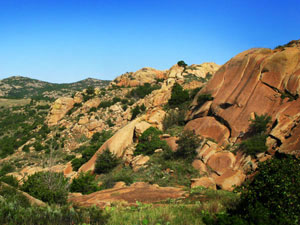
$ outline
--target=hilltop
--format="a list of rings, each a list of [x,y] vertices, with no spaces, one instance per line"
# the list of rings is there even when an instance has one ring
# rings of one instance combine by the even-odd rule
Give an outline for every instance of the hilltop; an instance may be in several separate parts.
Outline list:
[[[14,76],[1,80],[0,81],[0,97],[4,98],[17,99],[27,98],[42,99],[53,100],[62,97],[72,96],[76,91],[79,91],[91,86],[102,88],[108,85],[110,81],[106,80],[100,80],[92,78],[88,78],[77,82],[71,83],[65,83],[59,84],[55,83],[51,83],[30,78],[19,76]]]

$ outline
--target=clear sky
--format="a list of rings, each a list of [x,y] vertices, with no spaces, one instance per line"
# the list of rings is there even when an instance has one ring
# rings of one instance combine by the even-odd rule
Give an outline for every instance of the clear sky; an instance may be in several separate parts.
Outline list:
[[[158,69],[168,69],[178,61],[183,60],[188,64],[199,64],[205,62],[215,62],[219,64],[223,64],[238,53],[253,47],[264,47],[273,48],[294,39],[300,39],[300,0],[294,0],[162,0],[34,0],[0,0],[0,79],[15,75],[20,75],[52,82],[72,82],[91,77],[101,79],[112,79],[128,71],[135,71],[143,67],[152,67]]]

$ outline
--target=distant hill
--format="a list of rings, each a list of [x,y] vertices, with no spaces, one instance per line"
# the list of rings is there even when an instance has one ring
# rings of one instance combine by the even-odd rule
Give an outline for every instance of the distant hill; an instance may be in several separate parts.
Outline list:
[[[101,80],[90,78],[85,79],[77,82],[71,83],[64,83],[60,84],[47,82],[20,76],[14,76],[1,80],[0,81],[0,98],[12,98],[16,99],[27,98],[44,99],[53,100],[59,97],[66,96],[71,96],[74,92],[83,90],[89,86],[97,87],[102,88],[107,86],[111,82],[107,80]]]

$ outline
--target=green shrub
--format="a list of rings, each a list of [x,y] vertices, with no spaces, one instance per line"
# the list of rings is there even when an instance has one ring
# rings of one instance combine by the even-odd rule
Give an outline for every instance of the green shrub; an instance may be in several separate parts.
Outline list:
[[[32,206],[28,205],[28,206],[21,205],[16,201],[0,201],[0,224],[35,224],[52,225],[57,224],[61,225],[80,224],[86,224],[97,225],[106,224],[109,217],[108,214],[104,215],[103,210],[102,210],[95,206],[91,207],[75,207],[68,205],[60,206],[52,206],[42,207]]]
[[[176,142],[178,145],[177,151],[174,154],[176,158],[181,158],[186,160],[190,162],[193,161],[197,154],[197,152],[196,150],[200,145],[202,141],[197,134],[196,136],[193,131],[185,130],[180,136],[178,140]]]
[[[89,95],[93,95],[95,92],[95,88],[92,86],[88,86],[86,90],[86,93]]]
[[[258,134],[245,140],[240,144],[240,150],[241,150],[247,154],[253,156],[254,156],[259,153],[264,152],[266,152],[268,148],[267,149],[266,143],[267,135],[262,134]]]
[[[82,158],[76,158],[71,161],[72,167],[74,171],[78,171],[78,170],[85,162],[86,161]]]
[[[15,169],[12,165],[7,163],[3,163],[1,166],[0,173],[0,177],[6,175],[6,174],[14,171]]]
[[[62,173],[57,173],[48,171],[46,172],[38,172],[28,177],[28,178],[24,183],[21,188],[22,190],[39,199],[45,202],[47,202],[51,204],[55,203],[58,204],[65,204],[67,201],[68,194],[69,188],[68,180],[66,179]]]
[[[258,153],[264,152],[268,149],[266,145],[267,134],[266,133],[268,125],[271,121],[271,117],[267,115],[263,115],[259,116],[255,114],[255,119],[251,121],[249,132],[247,133],[246,134],[247,139],[243,141],[240,145],[240,149],[244,152],[249,155],[254,156]]]
[[[134,120],[137,116],[137,115],[141,113],[141,111],[139,105],[136,105],[131,111],[132,115],[131,120]]]
[[[203,106],[202,105],[208,101],[212,101],[214,98],[210,95],[212,94],[203,94],[199,95],[197,100],[198,106],[199,107]]]
[[[164,130],[165,131],[170,128],[176,126],[184,126],[185,124],[185,117],[186,109],[181,109],[179,110],[172,110],[168,111],[168,112],[164,118],[163,122],[162,122]]]
[[[143,98],[147,95],[151,93],[153,91],[160,88],[160,86],[158,85],[154,85],[152,86],[151,84],[147,83],[144,84],[132,90],[126,96],[127,97],[129,98],[132,97],[139,99]]]
[[[109,119],[105,122],[107,123],[109,127],[112,127],[116,125],[110,120],[112,119]]]
[[[30,145],[24,145],[22,149],[22,151],[27,152],[27,154],[30,150],[29,147],[30,149]]]
[[[177,62],[177,65],[181,67],[185,67],[188,65],[182,60],[181,60]]]
[[[95,192],[99,190],[99,188],[95,179],[95,175],[94,175],[89,172],[85,173],[81,172],[78,177],[73,179],[71,184],[70,187],[70,191],[73,192],[79,192],[83,194],[89,194],[93,192]]]
[[[98,155],[96,162],[95,169],[95,173],[100,174],[104,173],[108,173],[112,170],[120,163],[119,159],[110,152],[109,149],[104,150],[102,153]]]
[[[4,183],[8,184],[13,187],[17,187],[19,186],[19,182],[14,176],[10,175],[11,176],[4,176],[0,177],[0,182],[4,182]]]
[[[282,155],[278,155],[274,158],[259,164],[258,171],[259,171],[252,182],[240,188],[242,190],[241,199],[235,210],[231,210],[226,216],[217,215],[217,219],[209,218],[207,224],[254,224],[271,225],[275,224],[282,225],[288,225],[299,224],[300,206],[299,202],[300,196],[299,192],[300,178],[300,160],[292,156]],[[235,221],[240,221],[240,223],[235,223]]]
[[[264,115],[259,116],[255,114],[255,118],[253,121],[251,118],[250,130],[251,134],[256,134],[265,133],[267,130],[268,125],[271,121],[271,117],[266,114]]]
[[[188,91],[183,89],[183,88],[180,84],[176,83],[175,83],[172,89],[171,96],[171,97],[168,102],[168,104],[172,107],[177,107],[183,103],[189,100],[189,95]]]
[[[168,147],[166,141],[160,139],[159,135],[163,133],[157,129],[153,127],[151,127],[146,130],[143,133],[139,139],[139,142],[134,152],[134,155],[144,154],[145,155],[152,155],[156,149],[167,149]]]

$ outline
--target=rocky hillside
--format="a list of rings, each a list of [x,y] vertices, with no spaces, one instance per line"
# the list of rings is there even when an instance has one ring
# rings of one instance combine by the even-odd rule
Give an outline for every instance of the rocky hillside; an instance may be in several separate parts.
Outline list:
[[[63,96],[70,96],[76,92],[84,89],[90,86],[102,88],[109,84],[110,81],[94,79],[92,78],[88,78],[84,80],[72,83],[59,84],[51,83],[29,78],[20,76],[15,76],[0,80],[0,97],[7,98],[18,98],[16,99],[25,98],[48,99],[56,99]]]
[[[149,187],[144,183],[156,184],[150,188],[164,191],[156,186],[195,187],[202,186],[213,189],[232,190],[254,175],[257,171],[258,163],[272,158],[277,152],[300,156],[299,128],[300,114],[299,85],[300,69],[300,41],[294,41],[273,50],[263,48],[251,49],[239,54],[220,67],[213,63],[187,66],[182,60],[168,70],[161,71],[150,68],[144,68],[133,73],[126,73],[117,78],[103,89],[95,88],[77,92],[73,97],[60,97],[53,103],[45,120],[44,128],[40,125],[35,128],[42,136],[30,137],[0,163],[13,162],[16,170],[10,173],[20,180],[29,175],[39,171],[51,170],[63,172],[65,176],[74,179],[89,171],[98,174],[97,179],[98,185],[105,189],[114,187],[114,191],[127,191],[134,192],[134,187]],[[114,192],[104,191],[85,196],[74,194],[69,198],[80,205],[106,205],[107,201],[120,201],[119,197],[113,198],[111,194],[106,195],[109,200],[103,200],[100,195]]]

